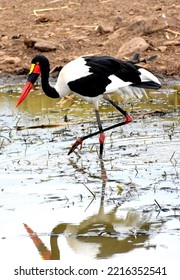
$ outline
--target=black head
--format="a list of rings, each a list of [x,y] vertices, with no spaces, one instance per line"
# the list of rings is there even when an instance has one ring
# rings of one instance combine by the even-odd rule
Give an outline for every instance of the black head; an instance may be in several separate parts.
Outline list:
[[[39,75],[44,74],[42,75],[47,76],[49,75],[50,67],[49,61],[45,56],[37,55],[32,60],[30,69],[26,84],[24,87],[20,96],[17,103],[17,106],[24,100],[32,88],[37,79],[38,79]]]
[[[49,61],[45,56],[41,55],[38,55],[34,57],[31,62],[31,65],[39,65],[40,67],[41,72],[48,72],[49,74],[50,69],[50,65]]]

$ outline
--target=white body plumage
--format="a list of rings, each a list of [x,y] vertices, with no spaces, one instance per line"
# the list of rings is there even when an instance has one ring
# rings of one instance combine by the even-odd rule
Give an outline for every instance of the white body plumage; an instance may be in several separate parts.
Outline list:
[[[145,94],[144,88],[149,87],[145,84],[151,81],[153,89],[153,83],[160,86],[160,83],[156,76],[147,70],[143,68],[138,68],[133,65],[129,63],[118,60],[111,57],[105,57],[99,57],[99,61],[96,57],[84,57],[80,57],[70,62],[63,67],[58,77],[57,82],[55,86],[56,91],[58,92],[60,97],[70,94],[72,92],[88,101],[92,102],[97,110],[99,101],[103,98],[104,95],[113,93],[117,92],[121,95],[123,99],[140,99]],[[121,70],[119,74],[117,67],[117,63],[119,63],[119,68],[127,67],[126,71],[128,75],[128,66],[130,69],[130,77],[125,80],[121,76]],[[138,71],[139,82],[136,87],[134,83],[131,78],[132,74],[133,69],[136,76]],[[94,86],[93,84],[93,74],[97,80],[97,74],[99,77],[99,83],[96,79],[96,89],[100,88],[99,89],[99,93],[95,94],[93,92]],[[86,83],[89,88],[92,86],[92,88],[88,95],[86,88],[85,89],[84,94],[80,88]],[[76,81],[79,84],[76,86],[71,86],[71,82],[75,85]],[[142,87],[138,87],[140,83],[142,83]],[[107,64],[106,65],[106,61],[111,63]],[[99,72],[98,66],[101,70]],[[94,58],[97,60],[94,62]],[[112,66],[112,72],[111,69],[111,64]],[[107,66],[108,68],[109,71],[107,71]],[[102,76],[104,78],[101,80]]]

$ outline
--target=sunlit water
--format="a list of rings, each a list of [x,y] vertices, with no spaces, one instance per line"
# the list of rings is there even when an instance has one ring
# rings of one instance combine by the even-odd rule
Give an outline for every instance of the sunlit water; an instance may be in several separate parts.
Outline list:
[[[99,150],[98,137],[91,138],[84,142],[83,149],[69,156],[67,154],[69,149],[77,137],[96,130],[94,113],[90,105],[76,99],[69,110],[62,104],[57,104],[58,100],[52,100],[48,98],[38,90],[32,92],[20,107],[16,108],[16,102],[21,90],[21,86],[11,86],[7,85],[1,87],[0,98],[0,170],[1,178],[0,189],[1,193],[0,210],[0,242],[1,254],[8,259],[21,260],[39,260],[42,256],[42,251],[37,249],[30,236],[40,240],[46,248],[49,258],[65,260],[76,258],[76,260],[109,259],[114,260],[122,258],[130,260],[142,256],[147,259],[178,260],[180,248],[180,186],[179,182],[180,160],[180,143],[179,112],[180,102],[179,87],[167,87],[159,92],[149,92],[149,99],[145,98],[139,103],[126,102],[123,107],[130,112],[134,118],[134,122],[125,126],[106,133],[105,151],[102,162],[98,156]],[[105,105],[99,108],[105,127],[118,121],[117,116],[117,111]],[[31,128],[31,127],[58,123],[60,127]],[[64,122],[65,114],[69,122]],[[17,126],[23,129],[18,131]]]

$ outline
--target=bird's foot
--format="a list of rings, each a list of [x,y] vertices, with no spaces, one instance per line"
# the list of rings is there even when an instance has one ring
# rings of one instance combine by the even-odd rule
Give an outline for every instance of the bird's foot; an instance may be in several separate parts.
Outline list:
[[[75,151],[75,150],[80,144],[80,150],[82,148],[82,144],[83,140],[82,138],[78,138],[74,144],[72,146],[68,153],[68,155]]]

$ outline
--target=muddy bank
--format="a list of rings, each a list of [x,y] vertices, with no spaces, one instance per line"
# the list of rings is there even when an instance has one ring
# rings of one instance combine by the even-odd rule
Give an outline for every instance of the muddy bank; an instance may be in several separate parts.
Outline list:
[[[131,6],[127,5],[126,1],[116,0],[99,1],[93,0],[89,2],[84,0],[68,1],[28,1],[10,0],[0,5],[1,18],[0,16],[0,73],[27,74],[31,60],[37,53],[41,53],[47,56],[51,63],[51,67],[61,66],[78,56],[90,54],[99,55],[110,55],[118,57],[122,59],[129,59],[136,52],[140,52],[142,57],[148,57],[153,55],[157,55],[158,59],[151,63],[144,65],[156,74],[171,76],[178,78],[180,77],[180,32],[179,28],[180,24],[180,10],[179,1],[170,0],[157,2],[152,0],[150,8],[146,0],[138,1],[136,0],[131,2]]]

